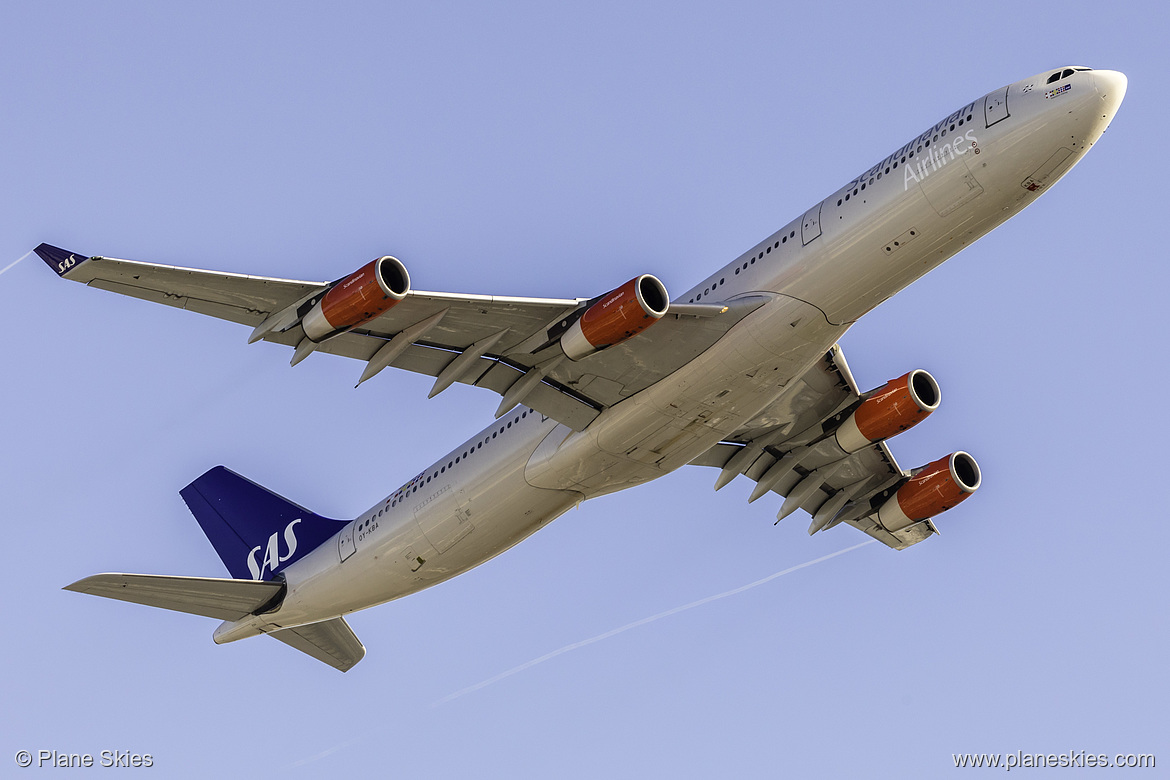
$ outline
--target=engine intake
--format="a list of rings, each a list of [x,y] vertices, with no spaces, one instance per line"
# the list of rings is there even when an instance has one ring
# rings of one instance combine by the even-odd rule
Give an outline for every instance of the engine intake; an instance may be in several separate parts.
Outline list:
[[[313,342],[319,342],[372,320],[406,297],[410,288],[409,275],[404,265],[395,257],[385,256],[373,261],[336,283],[312,307],[303,317],[301,323],[306,336]]]
[[[889,532],[896,532],[916,522],[935,516],[957,505],[978,489],[981,483],[981,472],[974,458],[965,452],[959,451],[926,465],[899,488],[878,510],[878,520]]]
[[[565,355],[575,361],[608,347],[625,341],[650,327],[666,313],[669,306],[669,297],[663,284],[654,276],[645,273],[597,299],[561,336],[560,343]]]
[[[896,379],[890,381],[870,394],[837,429],[834,435],[838,445],[847,453],[855,452],[875,442],[880,441],[907,430],[923,420],[938,407],[941,398],[940,389],[935,379],[926,370],[916,369]]]

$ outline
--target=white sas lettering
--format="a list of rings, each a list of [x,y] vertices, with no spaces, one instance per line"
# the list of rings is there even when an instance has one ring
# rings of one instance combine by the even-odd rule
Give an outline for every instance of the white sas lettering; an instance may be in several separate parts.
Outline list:
[[[249,552],[246,562],[253,580],[261,580],[265,570],[274,573],[280,564],[292,558],[295,552],[297,545],[294,526],[302,520],[298,518],[287,525],[283,534],[288,553],[282,556],[279,552],[279,546],[280,532],[274,533],[268,538],[262,563],[257,560],[257,556],[262,547],[258,545]]]
[[[298,523],[302,520],[298,518],[290,523],[284,530],[285,543],[288,550],[287,555],[279,557],[279,562],[283,562],[290,559],[295,552],[297,546],[297,542],[293,528]]]

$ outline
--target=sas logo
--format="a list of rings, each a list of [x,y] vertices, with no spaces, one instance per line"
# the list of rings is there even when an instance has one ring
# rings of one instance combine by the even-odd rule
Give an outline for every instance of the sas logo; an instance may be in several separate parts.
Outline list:
[[[70,254],[69,257],[57,264],[59,274],[63,274],[74,266],[77,262],[76,258],[74,254]]]
[[[256,546],[250,551],[246,561],[253,580],[261,580],[266,569],[269,573],[274,573],[281,563],[289,560],[294,555],[297,545],[297,541],[294,530],[294,526],[302,521],[298,518],[287,525],[283,532],[284,545],[287,551],[285,555],[280,555],[280,532],[274,533],[269,537],[262,561],[257,559],[262,547]]]

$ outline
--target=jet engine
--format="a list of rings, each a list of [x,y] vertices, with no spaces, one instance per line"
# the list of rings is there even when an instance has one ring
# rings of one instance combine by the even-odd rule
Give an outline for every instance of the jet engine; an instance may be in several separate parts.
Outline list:
[[[880,441],[909,429],[924,419],[938,407],[940,399],[940,389],[935,379],[926,370],[916,369],[896,379],[890,381],[870,394],[838,427],[834,435],[838,445],[847,453],[855,452],[875,442]]]
[[[655,276],[644,274],[595,300],[561,336],[560,343],[565,355],[575,361],[608,347],[625,341],[654,324],[666,313],[669,306],[669,297],[663,284]]]
[[[889,532],[896,532],[916,522],[927,519],[948,510],[964,500],[980,486],[981,476],[977,463],[968,453],[959,451],[924,466],[887,499],[878,510],[878,520]]]
[[[315,343],[372,320],[406,297],[410,287],[409,275],[404,265],[395,257],[385,256],[373,261],[333,285],[309,310],[302,318],[301,323],[306,336]]]

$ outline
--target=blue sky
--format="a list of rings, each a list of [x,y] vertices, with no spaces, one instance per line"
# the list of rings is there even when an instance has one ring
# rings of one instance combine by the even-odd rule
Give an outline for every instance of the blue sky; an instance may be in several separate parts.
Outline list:
[[[319,354],[290,370],[284,349],[246,343],[248,329],[58,281],[35,257],[0,273],[3,386],[0,510],[9,540],[0,553],[7,630],[0,654],[0,767],[19,749],[152,753],[155,777],[205,777],[211,774],[626,777],[941,777],[961,752],[1151,753],[1170,764],[1164,705],[1169,691],[1164,467],[1166,366],[1164,153],[1167,10],[1157,4],[954,4],[594,3],[570,9],[551,4],[203,3],[198,11],[158,3],[5,3],[0,54],[0,269],[44,241],[88,253],[291,278],[336,279],[381,253],[403,258],[418,289],[558,297],[593,296],[645,271],[681,292],[961,104],[1030,74],[1072,63],[1127,72],[1130,91],[1113,126],[1086,159],[1038,203],[871,313],[841,340],[859,384],[870,388],[921,365],[942,383],[943,408],[892,446],[907,468],[962,448],[979,458],[985,482],[977,497],[940,519],[942,536],[900,554],[872,544],[591,643],[585,641],[864,542],[845,526],[809,539],[803,513],[773,527],[776,501],[748,505],[746,480],[713,493],[714,470],[693,469],[581,506],[503,556],[438,588],[351,617],[368,657],[345,676],[267,638],[213,646],[215,621],[67,593],[60,587],[99,570],[222,576],[224,569],[177,495],[182,486],[220,462],[325,515],[353,517],[488,422],[498,398],[463,387],[426,401],[430,379],[386,372],[355,390],[360,364]]]

